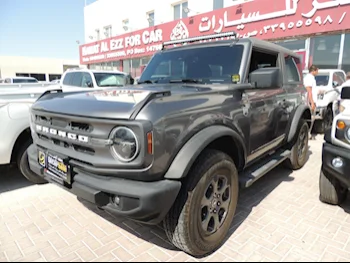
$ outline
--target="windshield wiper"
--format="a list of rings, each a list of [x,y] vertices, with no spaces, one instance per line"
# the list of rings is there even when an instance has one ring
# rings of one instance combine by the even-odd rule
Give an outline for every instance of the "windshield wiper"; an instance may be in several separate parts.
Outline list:
[[[150,80],[144,80],[146,81],[138,82],[138,84],[151,84],[156,83]]]
[[[201,83],[202,81],[195,79],[172,79],[174,80],[169,80],[169,83]]]

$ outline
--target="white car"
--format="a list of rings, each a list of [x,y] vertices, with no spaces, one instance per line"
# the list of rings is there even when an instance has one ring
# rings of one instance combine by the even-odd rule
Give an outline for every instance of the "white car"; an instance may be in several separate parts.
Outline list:
[[[29,118],[29,108],[41,95],[50,90],[68,92],[83,91],[89,89],[103,90],[105,87],[116,86],[124,86],[128,81],[129,74],[121,72],[98,71],[94,71],[75,69],[77,70],[69,70],[62,76],[63,84],[55,85],[44,85],[39,83],[36,86],[32,85],[20,88],[8,88],[0,89],[0,139],[0,165],[4,165],[12,163],[16,163],[23,175],[31,182],[38,184],[45,182],[29,170],[27,155],[27,149],[32,143]],[[78,80],[84,85],[77,85]],[[92,84],[88,84],[90,80]],[[7,86],[16,85],[12,84]]]
[[[346,75],[343,70],[333,69],[319,69],[319,73],[316,77],[316,82],[318,94],[317,100],[315,101],[316,105],[316,113],[314,125],[314,128],[317,133],[322,133],[326,130],[332,126],[333,118],[337,109],[337,105],[339,94],[336,89],[344,83],[346,79]],[[304,71],[304,76],[309,72]]]
[[[8,84],[30,83],[38,83],[40,82],[36,79],[32,77],[11,77],[3,79],[3,83]]]
[[[120,87],[131,84],[134,84],[134,79],[128,73],[119,71],[90,70],[85,68],[74,68],[66,71],[63,75],[61,79],[60,84],[62,88],[66,88],[70,90],[79,90],[82,88],[92,88],[103,89],[103,88],[120,86]]]

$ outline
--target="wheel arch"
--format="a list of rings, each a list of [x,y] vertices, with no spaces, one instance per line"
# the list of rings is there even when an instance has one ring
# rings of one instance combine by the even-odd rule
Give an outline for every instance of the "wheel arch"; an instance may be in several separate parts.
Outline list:
[[[29,127],[25,129],[24,129],[17,138],[14,145],[11,156],[11,163],[16,162],[17,160],[17,156],[19,152],[22,147],[27,141],[31,141],[32,143],[31,131]]]
[[[165,178],[170,179],[181,179],[186,177],[196,160],[205,149],[215,149],[224,152],[230,156],[235,164],[238,170],[243,169],[246,162],[246,149],[243,140],[236,131],[225,126],[215,125],[206,128],[194,135],[180,150],[166,173]]]

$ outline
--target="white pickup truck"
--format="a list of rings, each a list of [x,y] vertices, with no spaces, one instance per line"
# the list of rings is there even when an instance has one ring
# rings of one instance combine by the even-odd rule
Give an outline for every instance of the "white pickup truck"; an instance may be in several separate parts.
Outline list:
[[[332,127],[333,118],[337,109],[337,105],[339,94],[336,89],[338,87],[342,85],[346,80],[346,75],[343,70],[335,69],[319,69],[319,73],[316,77],[316,83],[318,92],[318,96],[316,102],[316,114],[315,118],[314,127],[315,132],[320,133],[324,133],[328,128]],[[303,72],[304,76],[309,72],[305,71]]]
[[[4,165],[12,163],[16,163],[23,175],[30,181],[39,184],[45,182],[30,171],[29,169],[26,150],[32,143],[29,120],[29,109],[34,102],[42,95],[49,90],[61,90],[64,92],[72,92],[90,89],[99,90],[113,86],[123,86],[130,82],[128,73],[117,72],[80,70],[76,70],[70,70],[65,73],[60,84],[52,85],[44,85],[40,84],[23,87],[11,86],[4,88],[0,88],[0,154],[0,165]]]

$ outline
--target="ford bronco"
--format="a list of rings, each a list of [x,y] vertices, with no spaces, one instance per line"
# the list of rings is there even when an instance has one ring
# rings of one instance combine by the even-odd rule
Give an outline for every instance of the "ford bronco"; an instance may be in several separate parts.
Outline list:
[[[308,134],[311,122],[311,114],[306,102],[306,91],[302,83],[301,58],[294,52],[271,43],[253,38],[237,39],[234,32],[165,42],[162,50],[155,54],[144,71],[137,85],[116,89],[69,94],[48,92],[31,107],[31,127],[34,144],[28,151],[30,168],[39,176],[104,209],[146,224],[162,223],[169,239],[175,246],[194,256],[202,256],[212,252],[224,241],[232,222],[237,206],[239,189],[248,187],[279,164],[284,163],[291,169],[300,169],[307,162],[308,148]]]

